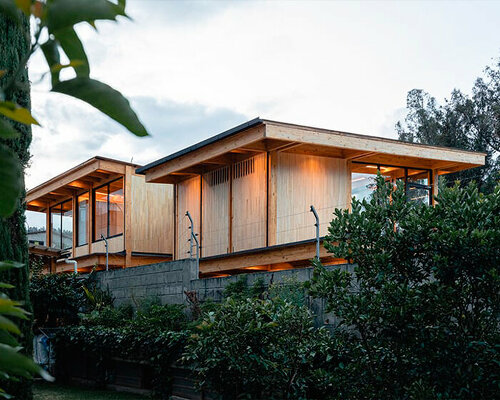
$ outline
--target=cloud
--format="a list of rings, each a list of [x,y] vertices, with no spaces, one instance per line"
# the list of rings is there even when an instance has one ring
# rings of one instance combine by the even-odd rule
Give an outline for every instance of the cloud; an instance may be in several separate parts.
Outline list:
[[[206,107],[199,104],[186,104],[169,101],[162,101],[149,97],[136,97],[130,99],[133,107],[151,134],[149,138],[138,138],[128,132],[122,127],[90,106],[62,95],[52,94],[37,94],[33,99],[33,106],[41,117],[42,128],[37,127],[33,128],[33,136],[31,165],[27,172],[27,187],[31,188],[96,155],[104,156],[142,164],[150,162],[246,121],[249,117],[228,109]]]

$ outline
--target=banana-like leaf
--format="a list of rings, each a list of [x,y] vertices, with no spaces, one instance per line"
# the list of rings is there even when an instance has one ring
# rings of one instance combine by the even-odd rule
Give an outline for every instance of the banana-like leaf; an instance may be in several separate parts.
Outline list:
[[[61,82],[52,88],[52,91],[65,94],[79,99],[86,102],[99,110],[125,127],[132,133],[138,136],[147,136],[148,134],[146,130],[131,107],[129,101],[119,92],[107,85],[99,81],[88,78],[79,77]]]
[[[29,358],[21,354],[13,347],[4,344],[0,344],[0,370],[10,374],[27,378],[31,378],[36,373],[46,380],[53,381],[54,379],[51,375]]]
[[[89,63],[83,45],[74,29],[72,27],[68,27],[57,31],[58,32],[53,33],[71,62],[78,61],[81,63],[74,67],[74,69],[78,77],[89,77],[90,71]]]
[[[19,343],[17,341],[11,334],[4,330],[0,330],[0,343],[2,343],[10,346],[15,347],[19,346]]]
[[[46,23],[50,32],[54,33],[61,29],[72,27],[76,24],[82,22],[89,22],[97,20],[116,20],[116,16],[126,16],[124,9],[121,5],[105,0],[88,0],[84,1],[78,0],[53,0],[47,3],[46,10]]]
[[[0,217],[6,217],[10,215],[15,211],[18,201],[23,189],[22,168],[19,160],[13,151],[4,145],[0,144]],[[0,261],[0,270],[2,270],[2,264]]]
[[[8,331],[17,335],[20,335],[21,333],[19,329],[15,323],[9,319],[1,315],[0,316],[0,330]]]
[[[18,268],[16,269],[23,268],[24,264],[19,262],[13,261],[7,261],[3,260],[5,261],[0,261],[0,272],[2,271],[9,270],[14,268]]]
[[[39,124],[32,116],[29,110],[25,108],[19,106],[14,103],[7,101],[0,101],[0,113],[8,118],[21,123],[28,125],[32,124],[39,125]]]
[[[44,43],[40,46],[50,69],[52,81],[52,87],[59,82],[59,74],[60,70],[53,70],[54,65],[60,65],[60,57],[59,50],[56,40],[50,39]]]

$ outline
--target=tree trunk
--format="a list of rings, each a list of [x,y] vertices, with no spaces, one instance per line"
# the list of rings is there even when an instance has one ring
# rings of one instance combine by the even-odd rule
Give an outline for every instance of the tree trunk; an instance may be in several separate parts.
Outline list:
[[[0,281],[7,281],[16,287],[8,291],[9,297],[23,302],[25,310],[32,311],[29,299],[29,281],[28,248],[25,221],[25,196],[24,192],[13,215],[7,218],[0,218],[0,260],[10,260],[22,262],[26,265],[21,269],[15,269],[6,273],[2,274]],[[30,36],[29,21],[25,17],[22,23],[17,23],[0,14],[0,70],[6,70],[5,74],[0,80],[0,86],[4,86],[6,81],[11,77],[18,67],[20,61],[30,48]],[[29,148],[31,141],[31,126],[15,123],[15,127],[21,134],[19,138],[0,141],[9,147],[17,154],[22,165],[25,169],[30,159]],[[17,77],[18,85],[6,95],[6,100],[12,101],[26,108],[30,109],[30,88],[27,67]],[[0,385],[17,399],[27,400],[32,399],[32,388],[30,382],[23,379],[18,382],[7,382]],[[32,351],[32,332],[31,321],[18,321],[17,322],[21,329],[22,337],[18,339],[24,348],[23,352],[30,357]]]

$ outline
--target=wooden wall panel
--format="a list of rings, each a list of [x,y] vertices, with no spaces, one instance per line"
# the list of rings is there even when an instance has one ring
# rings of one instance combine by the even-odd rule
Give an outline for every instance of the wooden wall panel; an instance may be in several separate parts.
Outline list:
[[[262,153],[251,158],[235,164],[232,167],[233,172],[232,191],[232,251],[238,251],[262,247],[266,246],[266,238],[267,202],[266,191],[267,181],[267,157],[266,153]]]
[[[229,217],[230,207],[229,203],[230,189],[230,167],[224,167],[209,172],[202,175],[202,234],[201,238],[202,250],[201,255],[204,257],[227,253],[229,249]]]
[[[178,183],[176,187],[177,189],[176,228],[176,259],[184,259],[189,257],[189,244],[188,240],[190,236],[189,221],[185,214],[189,211],[193,219],[195,232],[199,234],[200,230],[200,176],[197,176]]]
[[[173,185],[149,183],[146,184],[144,176],[131,175],[131,182],[130,206],[131,210],[131,233],[132,251],[139,252],[173,254],[174,230],[174,210]]]
[[[346,160],[341,159],[286,153],[279,153],[277,171],[277,243],[280,244],[315,238],[315,220],[313,215],[310,211],[310,206],[314,204],[320,219],[320,236],[325,235],[333,212],[335,208],[345,208],[348,204],[348,195],[350,180]]]
[[[109,248],[108,249],[109,253],[120,252],[124,250],[124,235],[117,236],[107,239]],[[92,248],[92,253],[106,253],[105,245],[105,241],[101,240],[93,243]],[[111,265],[111,260],[110,263]]]

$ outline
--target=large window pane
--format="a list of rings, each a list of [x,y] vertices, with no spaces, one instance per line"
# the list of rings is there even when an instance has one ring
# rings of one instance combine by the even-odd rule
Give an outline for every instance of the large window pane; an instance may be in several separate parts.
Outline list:
[[[51,237],[50,235],[51,243],[51,247],[61,249],[61,208],[59,204],[58,206],[50,208],[51,220]]]
[[[95,190],[94,195],[94,240],[99,240],[102,236],[107,237],[107,219],[108,197],[108,185],[103,187]]]
[[[120,179],[109,184],[109,236],[117,235],[123,233],[124,221],[124,206],[123,183],[123,179]]]
[[[26,213],[26,219],[28,227],[27,231],[28,241],[30,244],[47,245],[46,240],[46,213],[37,211],[27,210]]]
[[[62,249],[67,249],[72,247],[73,239],[73,223],[72,200],[69,200],[50,209],[51,221],[51,247]]]
[[[62,233],[62,237],[61,248],[64,249],[72,248],[73,242],[73,221],[72,200],[62,203],[61,207]]]
[[[79,246],[83,245],[87,243],[87,224],[88,220],[89,198],[89,193],[85,193],[85,194],[78,196],[78,217],[77,222],[78,226],[77,235],[77,245]]]

